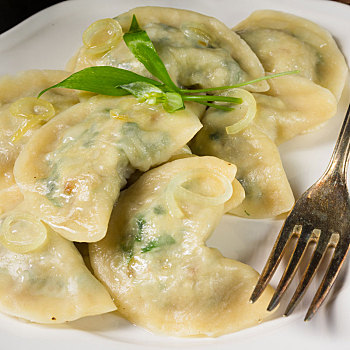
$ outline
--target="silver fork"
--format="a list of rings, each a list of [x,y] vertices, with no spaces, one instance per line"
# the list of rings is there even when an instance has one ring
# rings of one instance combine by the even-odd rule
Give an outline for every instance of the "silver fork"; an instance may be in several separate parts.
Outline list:
[[[293,236],[297,236],[297,241],[294,250],[268,307],[269,312],[275,308],[292,280],[309,243],[313,241],[316,245],[309,262],[298,286],[287,307],[284,315],[289,316],[303,296],[323,258],[328,247],[334,247],[334,251],[323,279],[311,303],[304,320],[310,320],[317,311],[330,291],[343,264],[350,246],[350,202],[346,176],[349,157],[350,133],[350,106],[349,106],[329,164],[323,176],[301,196],[286,219],[250,299],[254,303],[262,293],[272,277],[278,266],[289,242]]]

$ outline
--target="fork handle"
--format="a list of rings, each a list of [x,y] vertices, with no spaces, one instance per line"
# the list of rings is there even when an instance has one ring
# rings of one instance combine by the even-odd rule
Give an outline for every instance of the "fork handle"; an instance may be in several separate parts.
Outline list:
[[[327,169],[325,175],[329,175],[336,172],[340,175],[345,179],[346,177],[347,167],[349,159],[350,143],[350,104],[349,106],[343,122],[336,144],[329,164]]]

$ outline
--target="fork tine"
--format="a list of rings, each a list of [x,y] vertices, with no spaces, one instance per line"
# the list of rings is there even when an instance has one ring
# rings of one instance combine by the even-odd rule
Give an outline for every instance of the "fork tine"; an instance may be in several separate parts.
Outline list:
[[[253,292],[250,298],[250,302],[254,303],[261,295],[268,284],[278,266],[281,259],[286,246],[288,242],[293,234],[294,226],[290,217],[287,217],[286,221],[282,227],[265,266],[261,274]]]
[[[300,235],[291,257],[281,279],[271,300],[267,308],[268,311],[272,311],[278,304],[281,298],[288,287],[294,276],[296,272],[301,260],[303,256],[313,231],[313,227],[304,225],[302,229],[301,235]]]
[[[331,261],[326,273],[314,297],[306,315],[304,321],[308,321],[312,318],[319,308],[325,299],[331,289],[338,274],[341,268],[347,254],[350,246],[348,241],[340,241],[336,247]]]
[[[289,316],[292,313],[304,294],[316,271],[321,261],[328,246],[328,239],[320,239],[318,242],[311,259],[294,294],[291,299],[288,305],[284,314],[285,316]]]

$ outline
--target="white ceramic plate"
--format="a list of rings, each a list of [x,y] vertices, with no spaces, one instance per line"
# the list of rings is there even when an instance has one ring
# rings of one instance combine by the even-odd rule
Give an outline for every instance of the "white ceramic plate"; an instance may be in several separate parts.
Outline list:
[[[283,304],[272,319],[256,327],[214,339],[181,339],[150,334],[113,314],[87,318],[59,326],[44,326],[31,324],[0,314],[0,344],[2,349],[71,349],[76,348],[88,350],[97,348],[110,349],[196,349],[275,349],[279,348],[290,349],[311,347],[318,350],[332,348],[346,349],[349,343],[350,305],[350,273],[345,265],[326,303],[311,322],[303,323],[304,314],[321,278],[317,275],[306,295],[294,314],[287,318],[282,318]],[[225,0],[132,0],[124,1],[102,0],[74,0],[64,2],[38,13],[0,36],[0,75],[9,74],[28,69],[64,69],[67,62],[81,44],[81,35],[86,27],[99,18],[111,17],[137,6],[146,5],[168,6],[189,9],[217,17],[231,27],[257,9],[276,9],[296,14],[314,21],[328,29],[335,37],[349,63],[350,59],[350,7],[325,0],[245,0],[241,1]],[[285,168],[295,194],[299,195],[322,174],[330,157],[349,99],[349,84],[347,84],[336,115],[322,130],[296,138],[280,147]],[[207,244],[217,247],[226,256],[238,259],[261,271],[282,222],[278,220],[248,220],[226,216]],[[275,287],[278,276],[278,272],[272,282]]]

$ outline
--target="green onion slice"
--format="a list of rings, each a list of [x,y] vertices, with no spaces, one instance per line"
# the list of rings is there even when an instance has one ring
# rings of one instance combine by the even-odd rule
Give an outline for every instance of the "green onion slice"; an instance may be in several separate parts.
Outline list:
[[[0,225],[0,243],[9,250],[16,253],[28,253],[41,247],[45,242],[47,238],[47,230],[44,224],[34,216],[25,212],[15,212],[5,217]]]
[[[198,169],[193,169],[180,173],[171,180],[166,189],[166,201],[170,214],[174,217],[180,218],[184,216],[184,214],[177,202],[176,198],[185,203],[188,202],[197,203],[206,206],[217,206],[223,204],[230,199],[233,193],[233,189],[231,181],[224,175],[211,169],[203,168]],[[219,183],[222,190],[213,195],[206,193],[202,193],[201,194],[197,187],[195,190],[184,187],[191,181],[197,180],[196,184],[203,184],[201,179],[210,178]]]
[[[251,93],[246,90],[242,89],[235,89],[229,94],[233,94],[236,98],[237,97],[241,98],[243,102],[240,106],[246,106],[246,112],[243,118],[237,122],[231,125],[226,127],[226,130],[227,134],[235,134],[246,128],[253,120],[256,114],[257,108],[256,101],[254,97]]]

